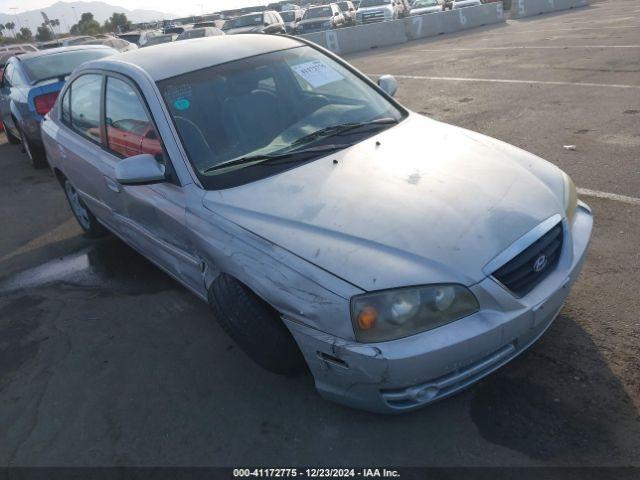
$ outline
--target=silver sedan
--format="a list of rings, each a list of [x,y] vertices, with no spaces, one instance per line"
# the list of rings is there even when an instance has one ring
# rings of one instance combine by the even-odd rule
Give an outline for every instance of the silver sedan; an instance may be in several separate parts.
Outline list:
[[[112,231],[211,306],[215,318],[252,359],[272,372],[291,374],[309,367],[319,392],[328,399],[377,412],[404,412],[458,392],[511,360],[538,339],[555,319],[583,265],[592,229],[590,208],[577,199],[575,186],[568,176],[552,164],[503,142],[413,113],[392,98],[398,85],[391,76],[382,76],[377,85],[336,56],[302,40],[278,36],[242,35],[214,37],[168,44],[161,51],[144,49],[86,63],[70,79],[41,129],[48,159],[82,228],[90,238]]]

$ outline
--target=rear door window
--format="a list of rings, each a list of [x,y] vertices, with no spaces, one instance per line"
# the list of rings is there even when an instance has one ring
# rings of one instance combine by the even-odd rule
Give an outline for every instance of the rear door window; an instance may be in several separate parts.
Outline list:
[[[102,82],[102,75],[96,74],[86,74],[77,78],[70,87],[67,93],[70,97],[70,111],[68,116],[70,121],[69,126],[77,133],[93,141],[100,142],[100,106]],[[65,115],[63,103],[63,120]]]

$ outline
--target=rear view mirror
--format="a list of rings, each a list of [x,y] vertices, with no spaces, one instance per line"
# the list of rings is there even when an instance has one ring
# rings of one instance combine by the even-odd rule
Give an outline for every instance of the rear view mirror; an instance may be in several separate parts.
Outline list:
[[[393,97],[396,93],[398,88],[398,84],[396,79],[391,75],[382,75],[378,81],[378,86],[390,96]]]
[[[116,166],[115,173],[116,180],[123,185],[137,185],[155,183],[160,182],[165,180],[165,171],[164,166],[158,163],[154,156],[147,154],[141,154],[121,160]]]

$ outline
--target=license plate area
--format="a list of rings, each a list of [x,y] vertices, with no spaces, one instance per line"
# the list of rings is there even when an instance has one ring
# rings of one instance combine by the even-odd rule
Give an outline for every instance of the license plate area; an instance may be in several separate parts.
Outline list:
[[[546,320],[550,320],[550,317],[556,314],[561,307],[568,296],[570,280],[568,277],[560,288],[548,298],[534,307],[533,310],[533,329]]]

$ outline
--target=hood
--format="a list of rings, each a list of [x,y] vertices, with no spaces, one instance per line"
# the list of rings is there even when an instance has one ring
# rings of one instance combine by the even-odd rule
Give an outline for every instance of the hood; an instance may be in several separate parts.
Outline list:
[[[562,175],[556,167],[515,147],[476,133],[412,114],[405,121],[348,149],[262,180],[231,189],[206,193],[203,206],[366,291],[404,286],[443,282],[471,285],[484,278],[483,267],[518,238],[552,215],[562,212]]]
[[[332,20],[332,16],[328,16],[326,17],[319,17],[303,20],[297,23],[297,27],[311,25],[319,25],[323,23],[328,22]]]

